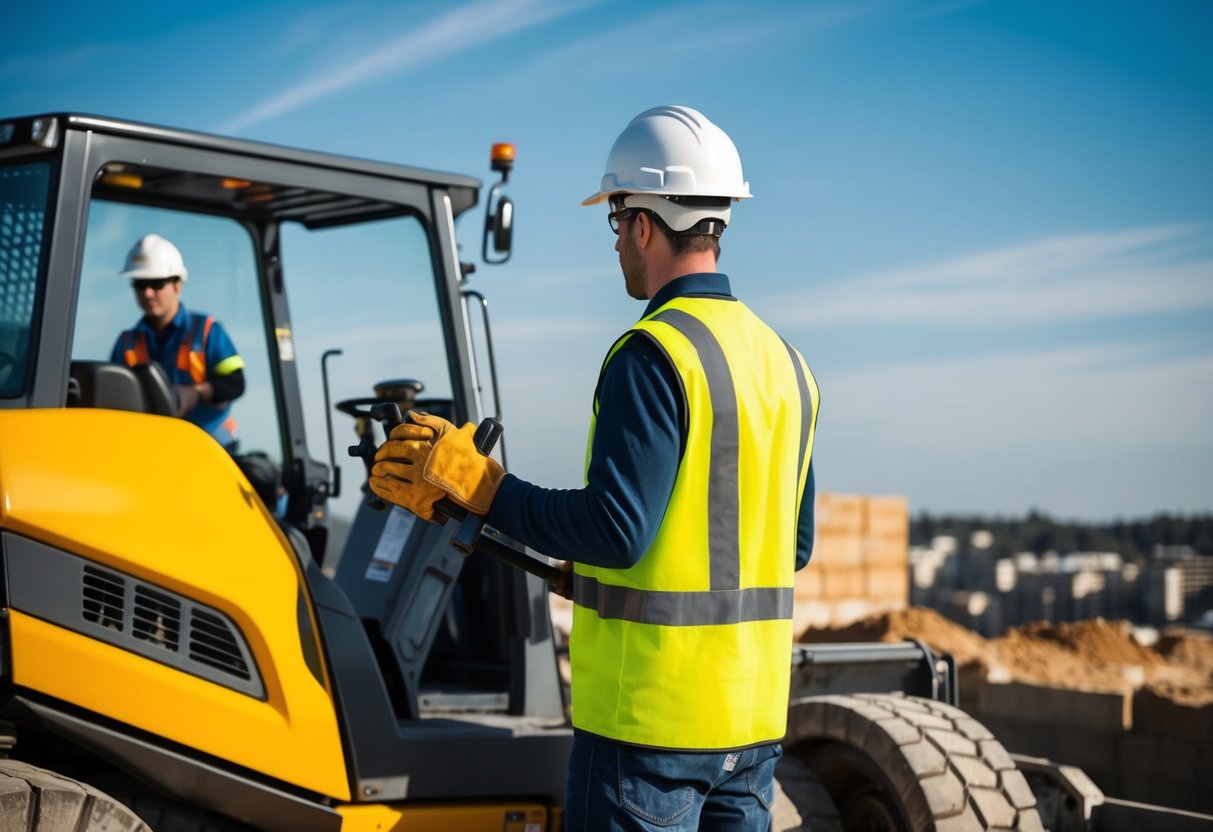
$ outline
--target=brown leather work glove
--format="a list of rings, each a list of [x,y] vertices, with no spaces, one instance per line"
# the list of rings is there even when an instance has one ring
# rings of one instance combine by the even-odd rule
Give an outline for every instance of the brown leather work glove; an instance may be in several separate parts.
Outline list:
[[[434,505],[447,494],[444,490],[424,480],[422,473],[437,440],[445,434],[456,429],[451,423],[439,417],[417,412],[410,412],[409,419],[394,428],[389,437],[377,450],[369,481],[370,489],[382,499],[405,508],[426,521],[444,523],[445,517],[435,517]]]
[[[475,426],[469,422],[459,428],[445,431],[435,439],[432,450],[424,464],[423,477],[426,482],[443,490],[450,499],[467,510],[479,515],[487,514],[504,473],[503,467],[493,459],[480,453],[474,443]]]

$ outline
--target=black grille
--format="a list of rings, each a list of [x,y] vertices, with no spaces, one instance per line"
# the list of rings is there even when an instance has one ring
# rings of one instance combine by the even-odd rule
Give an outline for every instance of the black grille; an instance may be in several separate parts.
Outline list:
[[[229,622],[218,616],[196,608],[192,610],[189,647],[189,657],[196,661],[246,680],[250,678],[249,669]]]
[[[125,600],[125,582],[121,576],[90,566],[85,566],[83,576],[82,611],[84,620],[122,632]]]
[[[136,637],[170,650],[178,651],[180,642],[181,618],[181,605],[179,601],[163,593],[158,592],[138,583],[135,588],[132,624],[132,634]]]

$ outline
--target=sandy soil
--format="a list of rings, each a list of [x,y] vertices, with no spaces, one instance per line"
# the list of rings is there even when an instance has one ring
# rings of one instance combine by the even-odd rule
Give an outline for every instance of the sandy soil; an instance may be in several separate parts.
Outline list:
[[[1011,629],[995,639],[985,639],[927,608],[911,608],[901,611],[873,616],[843,628],[809,630],[802,638],[802,642],[899,641],[916,637],[935,650],[953,654],[959,666],[1003,679],[1093,691],[1146,688],[1165,698],[1191,705],[1213,704],[1213,635],[1178,629],[1164,631],[1156,643],[1148,647],[1137,641],[1128,622],[1099,619],[1057,624],[1038,622]]]

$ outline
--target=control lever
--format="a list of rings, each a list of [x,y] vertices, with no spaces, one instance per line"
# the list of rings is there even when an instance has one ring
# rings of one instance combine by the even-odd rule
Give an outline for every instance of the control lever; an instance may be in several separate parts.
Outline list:
[[[435,505],[435,518],[440,524],[450,519],[460,523],[460,527],[450,541],[452,546],[466,556],[479,550],[555,585],[565,576],[558,567],[529,556],[521,547],[503,538],[493,529],[485,530],[485,518],[465,509],[445,497]],[[488,417],[479,424],[473,436],[473,442],[478,452],[486,456],[492,451],[503,432],[503,427],[498,420]],[[404,420],[395,401],[373,404],[369,415],[384,423],[386,435]],[[370,465],[377,450],[369,430],[361,437],[360,444],[348,447],[349,456],[362,457]],[[386,504],[372,492],[368,492],[367,505],[373,509],[382,510]]]
[[[371,406],[369,412],[370,417],[383,423],[386,436],[390,436],[391,431],[404,421],[397,402],[377,402]],[[366,464],[368,473],[373,463],[377,448],[373,438],[373,430],[368,428],[361,436],[359,443],[348,447],[349,456],[362,458]],[[387,506],[374,492],[367,489],[367,506],[374,510],[381,511]]]
[[[450,509],[463,514],[461,525],[451,540],[451,545],[466,556],[478,550],[538,577],[555,586],[565,577],[559,568],[530,556],[520,546],[501,537],[493,528],[485,529],[485,517],[467,511],[445,499],[439,502],[438,509],[448,512],[448,516],[456,516]],[[498,420],[488,417],[479,424],[473,436],[474,444],[480,453],[486,456],[492,451],[504,429]]]
[[[461,525],[451,541],[451,545],[465,555],[469,555],[474,550],[479,539],[485,523],[485,517],[466,511],[445,499],[439,502],[438,508],[449,516],[455,517],[449,508],[454,508],[463,515]],[[503,431],[502,423],[491,417],[485,417],[477,427],[473,436],[474,445],[481,455],[488,456],[495,446]]]

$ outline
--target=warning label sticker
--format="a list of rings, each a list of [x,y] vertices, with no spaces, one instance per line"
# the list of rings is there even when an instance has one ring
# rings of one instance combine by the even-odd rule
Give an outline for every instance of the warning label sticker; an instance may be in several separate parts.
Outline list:
[[[398,506],[393,506],[387,518],[384,528],[372,557],[369,562],[364,577],[367,581],[388,582],[403,553],[404,546],[417,519],[415,515]]]

